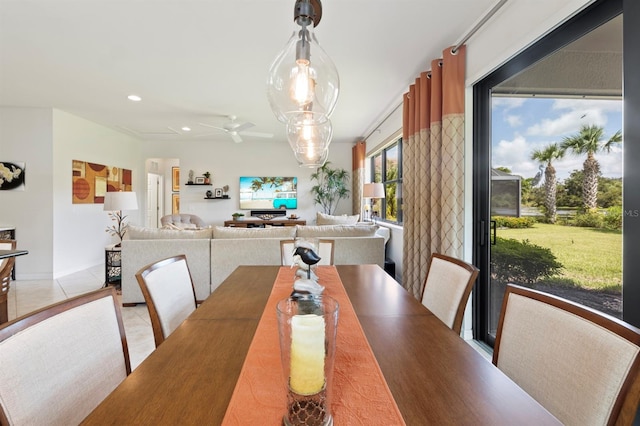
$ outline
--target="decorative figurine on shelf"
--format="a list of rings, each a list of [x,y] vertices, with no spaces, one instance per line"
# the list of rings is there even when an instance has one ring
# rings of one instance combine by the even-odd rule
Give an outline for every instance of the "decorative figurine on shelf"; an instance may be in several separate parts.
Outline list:
[[[205,179],[204,182],[205,184],[209,184],[211,182],[210,179],[211,174],[208,171],[203,174],[203,175]]]
[[[312,246],[301,242],[295,249],[293,255],[293,262],[292,267],[296,266],[299,268],[296,272],[297,279],[294,281],[293,290],[293,295],[310,294],[320,294],[324,291],[324,287],[319,284],[317,275],[312,270],[312,266],[317,264],[321,259],[314,251]]]
[[[193,184],[194,182],[194,172],[193,170],[189,170],[188,179],[188,184]]]
[[[229,187],[228,185],[224,185],[222,188],[223,192],[223,198],[229,198],[228,193]]]
[[[213,194],[211,190],[207,190],[206,193],[206,198],[213,198]]]

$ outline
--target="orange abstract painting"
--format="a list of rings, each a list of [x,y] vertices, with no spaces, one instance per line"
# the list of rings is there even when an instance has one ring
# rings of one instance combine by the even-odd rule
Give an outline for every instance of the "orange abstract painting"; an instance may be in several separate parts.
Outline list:
[[[82,161],[76,160],[72,160],[72,184],[73,204],[103,204],[105,193],[115,191],[132,191],[132,175],[131,170]]]

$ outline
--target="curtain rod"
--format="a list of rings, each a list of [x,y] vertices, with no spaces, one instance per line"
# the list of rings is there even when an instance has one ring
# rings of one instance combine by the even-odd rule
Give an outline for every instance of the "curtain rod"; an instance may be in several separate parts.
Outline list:
[[[499,0],[485,16],[461,39],[459,43],[455,45],[452,49],[452,53],[455,54],[458,49],[470,38],[507,2],[507,0]],[[370,132],[363,140],[367,140],[375,131],[379,130],[380,125],[386,121],[399,107],[403,105],[403,100],[378,124],[375,129]]]
[[[401,101],[398,105],[394,107],[392,111],[385,116],[379,123],[367,136],[362,139],[366,141],[374,133],[379,130],[381,125],[394,114],[397,110],[399,108],[403,105],[403,101]]]
[[[508,0],[499,0],[493,7],[473,28],[461,39],[459,43],[455,45],[452,49],[452,53],[456,53],[459,48],[470,38],[491,18]]]

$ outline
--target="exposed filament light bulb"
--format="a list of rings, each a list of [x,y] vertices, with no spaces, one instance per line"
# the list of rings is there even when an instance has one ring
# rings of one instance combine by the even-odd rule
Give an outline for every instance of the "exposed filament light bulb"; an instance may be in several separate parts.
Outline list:
[[[296,67],[292,69],[292,79],[291,77],[292,84],[290,90],[290,97],[298,106],[303,107],[309,104],[313,101],[315,95],[314,91],[315,81],[312,75],[312,70],[309,66],[309,62],[305,60],[300,60],[296,62]]]
[[[314,132],[313,120],[311,116],[310,115],[312,114],[305,114],[305,118],[303,121],[301,128],[301,138],[306,141],[310,142],[313,140]]]

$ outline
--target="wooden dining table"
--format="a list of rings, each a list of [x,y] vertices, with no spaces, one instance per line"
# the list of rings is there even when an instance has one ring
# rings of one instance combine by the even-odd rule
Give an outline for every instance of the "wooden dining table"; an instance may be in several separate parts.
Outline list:
[[[535,425],[560,424],[553,416],[483,356],[445,325],[377,265],[339,265],[336,269],[390,390],[407,425]],[[84,420],[85,425],[149,425],[170,424],[193,425],[199,424],[216,425],[221,423],[237,382],[249,347],[280,267],[276,266],[239,266],[206,300]]]

